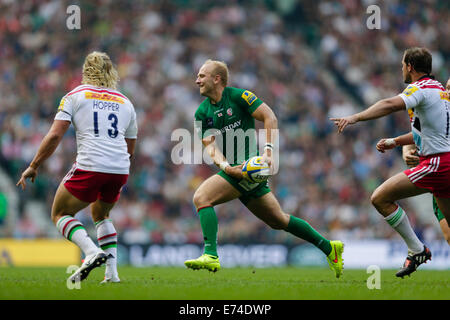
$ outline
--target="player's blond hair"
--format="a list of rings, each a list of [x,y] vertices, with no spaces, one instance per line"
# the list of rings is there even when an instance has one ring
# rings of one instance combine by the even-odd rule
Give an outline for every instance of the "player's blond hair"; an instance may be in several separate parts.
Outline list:
[[[222,61],[220,61],[208,59],[204,64],[213,64],[213,68],[211,72],[211,73],[213,77],[217,75],[221,76],[221,84],[225,87],[226,87],[228,83],[229,73],[228,67],[226,63]]]
[[[113,65],[111,60],[107,53],[94,51],[89,54],[85,59],[83,66],[82,75],[82,84],[88,84],[100,87],[104,87],[109,88],[116,89],[117,82],[119,81],[119,76],[117,71]]]

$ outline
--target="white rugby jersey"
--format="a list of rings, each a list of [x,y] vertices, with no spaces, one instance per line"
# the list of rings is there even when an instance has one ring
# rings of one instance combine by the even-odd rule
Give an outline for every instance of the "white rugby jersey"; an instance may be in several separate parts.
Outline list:
[[[419,155],[422,156],[446,152],[450,152],[450,113],[449,115],[450,103],[449,98],[442,84],[428,76],[426,76],[411,84],[399,95],[404,100],[409,115],[414,139]]]
[[[129,174],[130,161],[125,138],[137,139],[137,131],[136,114],[132,104],[127,97],[116,90],[88,85],[82,85],[77,87],[63,97],[54,120],[71,120],[76,132],[77,150],[76,166],[83,170],[106,173],[123,174]]]

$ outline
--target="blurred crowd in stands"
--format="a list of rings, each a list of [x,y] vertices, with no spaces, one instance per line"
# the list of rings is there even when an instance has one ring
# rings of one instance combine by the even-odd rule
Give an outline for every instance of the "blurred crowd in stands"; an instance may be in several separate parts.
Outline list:
[[[396,95],[403,90],[401,63],[404,48],[425,45],[433,54],[433,74],[443,83],[449,77],[450,35],[449,5],[447,0],[379,1],[381,29],[368,30],[366,9],[374,1],[300,1],[292,0],[240,1],[173,0],[159,1],[78,1],[81,11],[81,30],[69,30],[66,25],[68,2],[56,0],[38,1],[18,1],[0,0],[0,166],[15,184],[23,168],[27,167],[52,122],[61,97],[80,83],[82,62],[88,53],[95,50],[108,52],[122,77],[118,87],[135,105],[139,126],[138,144],[128,183],[111,215],[119,234],[119,241],[147,243],[202,243],[201,227],[192,200],[193,193],[203,180],[219,170],[214,166],[189,164],[176,166],[171,159],[172,148],[177,142],[171,141],[171,133],[178,128],[185,128],[194,133],[193,114],[202,100],[194,81],[199,68],[207,58],[226,61],[230,69],[230,85],[251,90],[276,112],[280,129],[280,171],[269,181],[285,212],[301,217],[329,238],[352,239],[397,238],[396,234],[383,220],[370,203],[370,194],[384,180],[405,168],[399,149],[381,155],[374,149],[378,139],[403,134],[410,130],[406,112],[400,112],[385,118],[355,125],[340,136],[328,117],[349,114],[367,107],[379,99]],[[76,142],[72,127],[55,153],[40,169],[37,180],[24,191],[17,189],[19,200],[17,223],[2,228],[2,235],[21,238],[58,237],[56,229],[51,227],[49,215],[55,189],[76,159]],[[272,230],[251,214],[239,201],[217,206],[220,243],[280,243],[291,244],[301,242],[287,233]],[[416,231],[427,239],[442,238],[431,209],[431,195],[427,201],[407,200],[403,205]],[[0,189],[0,225],[5,225],[5,216],[15,214],[2,209],[8,201]],[[85,210],[77,215],[92,230],[89,211]]]

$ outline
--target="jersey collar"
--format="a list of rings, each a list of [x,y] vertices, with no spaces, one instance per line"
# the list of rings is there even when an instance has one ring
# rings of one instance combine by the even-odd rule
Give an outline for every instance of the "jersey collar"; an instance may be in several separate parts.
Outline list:
[[[432,75],[430,74],[426,74],[428,75],[425,75],[419,78],[416,82],[424,79],[429,78],[434,80],[436,78]]]

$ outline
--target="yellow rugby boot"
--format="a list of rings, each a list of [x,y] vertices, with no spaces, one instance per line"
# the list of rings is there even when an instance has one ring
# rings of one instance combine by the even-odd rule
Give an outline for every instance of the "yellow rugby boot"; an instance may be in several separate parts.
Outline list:
[[[184,263],[186,267],[192,269],[197,270],[202,269],[206,269],[213,272],[220,270],[220,265],[219,258],[208,254],[204,254],[199,257],[200,258],[190,260],[186,260]]]
[[[327,260],[329,265],[331,269],[335,272],[336,278],[338,278],[342,275],[343,271],[343,265],[344,265],[342,256],[343,254],[344,248],[344,244],[340,241],[335,241],[337,240],[333,241],[330,241],[331,247],[332,245],[332,249],[331,253],[327,256]]]

